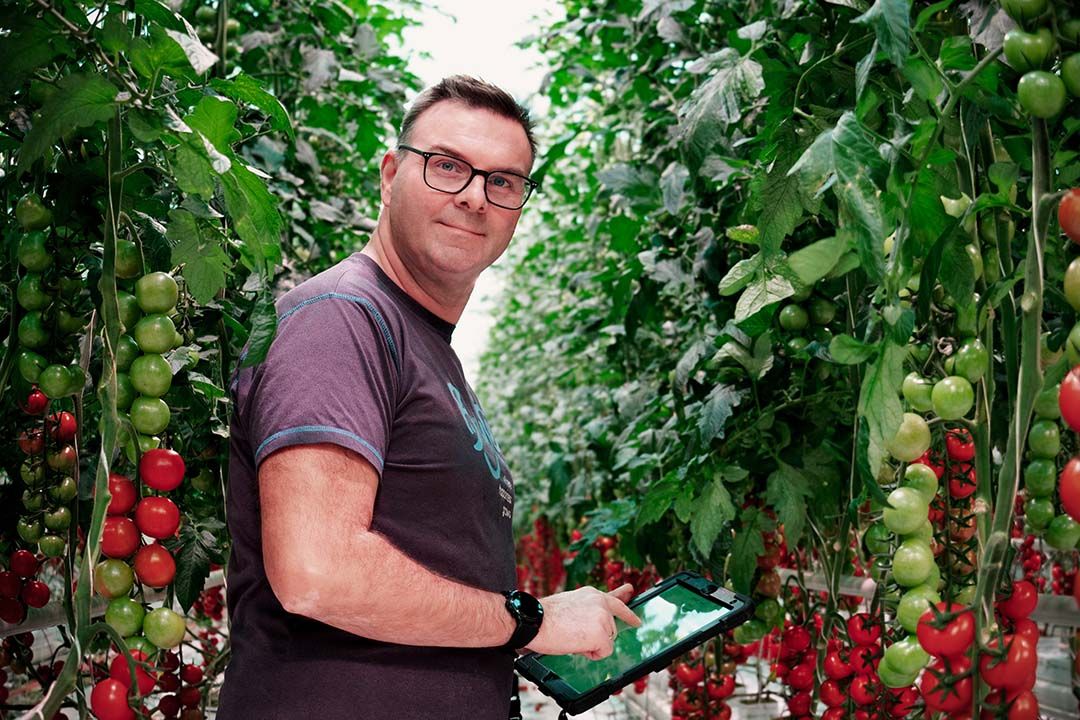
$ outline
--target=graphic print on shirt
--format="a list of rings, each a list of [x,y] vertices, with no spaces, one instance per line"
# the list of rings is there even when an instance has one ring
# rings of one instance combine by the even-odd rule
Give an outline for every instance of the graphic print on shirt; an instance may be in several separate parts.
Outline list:
[[[499,481],[499,495],[503,501],[502,517],[511,519],[513,506],[512,483],[502,471],[503,460],[500,449],[490,430],[479,403],[471,397],[472,412],[466,405],[461,393],[456,386],[448,382],[447,387],[455,401],[464,420],[466,428],[471,436],[475,438],[472,448],[481,453],[492,478]]]

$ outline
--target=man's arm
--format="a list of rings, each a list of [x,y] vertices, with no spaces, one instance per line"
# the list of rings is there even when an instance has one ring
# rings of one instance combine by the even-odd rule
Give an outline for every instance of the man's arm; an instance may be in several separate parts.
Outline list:
[[[273,453],[259,465],[259,477],[264,567],[272,589],[285,609],[367,638],[401,644],[454,647],[492,647],[506,644],[515,628],[501,594],[484,591],[443,578],[414,561],[370,528],[379,477],[371,464],[354,452],[332,444],[290,446]],[[587,587],[543,599],[545,620],[530,649],[555,654],[580,653],[596,659],[610,654],[615,614],[635,627],[641,622],[624,604],[632,590],[628,586],[609,594]]]

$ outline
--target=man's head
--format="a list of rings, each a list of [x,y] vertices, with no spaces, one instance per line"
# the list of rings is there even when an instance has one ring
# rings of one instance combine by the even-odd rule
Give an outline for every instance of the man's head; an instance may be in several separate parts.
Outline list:
[[[432,187],[433,174],[425,178],[426,159],[422,153],[437,153],[461,160],[480,172],[502,171],[528,177],[536,153],[529,113],[500,88],[470,77],[453,76],[425,90],[416,98],[402,125],[398,149],[387,152],[382,161],[382,210],[379,239],[420,284],[437,285],[428,290],[454,292],[471,285],[480,272],[497,259],[508,245],[522,211],[493,205],[484,186],[501,181],[476,174],[460,192],[444,192]],[[405,144],[419,152],[399,149]]]

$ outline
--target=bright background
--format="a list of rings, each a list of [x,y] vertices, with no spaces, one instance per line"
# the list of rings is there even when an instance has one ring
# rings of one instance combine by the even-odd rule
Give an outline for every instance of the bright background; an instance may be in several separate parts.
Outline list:
[[[455,0],[451,2],[432,2],[418,17],[420,23],[404,32],[404,50],[411,55],[409,68],[427,87],[452,74],[469,74],[500,86],[529,108],[534,118],[540,117],[546,106],[534,98],[544,78],[541,56],[536,51],[520,49],[515,45],[549,23],[545,22],[560,10],[552,0],[533,0],[529,2],[496,2],[473,0]],[[497,273],[490,269],[479,278],[471,300],[457,326],[452,344],[460,357],[467,377],[474,386],[477,378],[479,358],[483,352],[492,322],[491,311],[500,287]],[[518,230],[524,223],[529,210],[527,205]]]

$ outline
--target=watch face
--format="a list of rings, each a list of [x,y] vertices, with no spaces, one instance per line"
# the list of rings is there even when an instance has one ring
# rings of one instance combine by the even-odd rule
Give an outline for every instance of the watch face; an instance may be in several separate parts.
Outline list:
[[[523,592],[517,591],[511,594],[510,600],[514,605],[523,621],[531,623],[537,623],[541,621],[543,614],[542,606],[538,600],[532,596]]]

